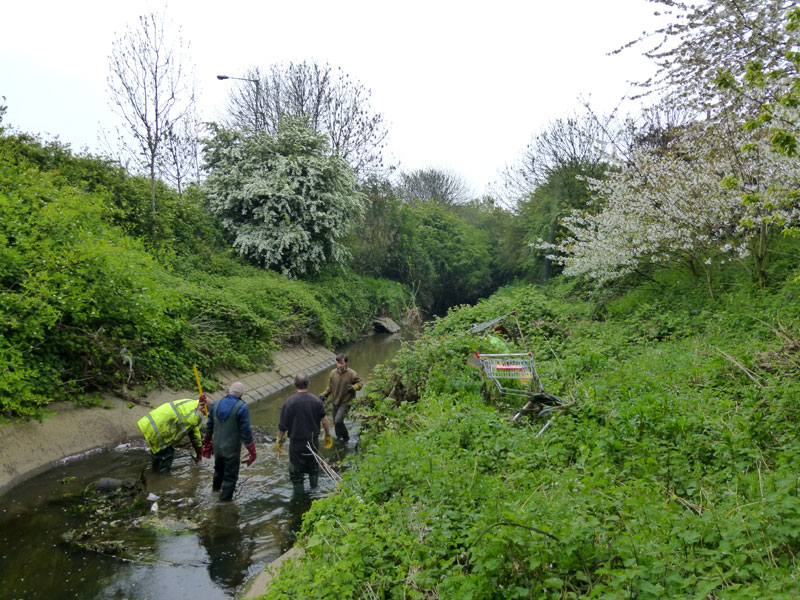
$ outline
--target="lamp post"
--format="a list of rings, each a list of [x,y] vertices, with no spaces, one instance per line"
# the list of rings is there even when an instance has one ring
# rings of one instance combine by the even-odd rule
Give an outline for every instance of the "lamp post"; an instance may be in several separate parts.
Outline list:
[[[257,132],[261,130],[260,125],[260,79],[255,79],[238,77],[223,75],[217,75],[217,80],[226,80],[230,79],[250,82],[255,84],[255,91],[256,93],[254,107],[254,121],[255,131]]]

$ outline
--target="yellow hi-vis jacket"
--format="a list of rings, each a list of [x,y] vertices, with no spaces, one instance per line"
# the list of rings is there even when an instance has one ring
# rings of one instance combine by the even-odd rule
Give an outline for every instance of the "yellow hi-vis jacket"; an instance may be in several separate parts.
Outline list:
[[[137,423],[152,453],[156,453],[175,444],[188,432],[193,447],[198,448],[202,446],[201,434],[199,428],[202,418],[197,411],[199,400],[183,399],[161,405],[140,419]]]

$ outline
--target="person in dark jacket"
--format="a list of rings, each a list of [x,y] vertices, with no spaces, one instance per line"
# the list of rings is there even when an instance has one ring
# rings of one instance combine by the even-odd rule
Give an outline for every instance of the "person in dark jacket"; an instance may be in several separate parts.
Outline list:
[[[336,356],[336,368],[331,371],[327,388],[319,397],[324,401],[331,395],[331,410],[337,439],[347,443],[349,439],[349,433],[344,423],[345,418],[350,408],[350,404],[355,397],[357,391],[363,387],[362,381],[358,374],[347,366],[348,358],[346,354],[341,353]]]
[[[289,473],[295,494],[302,494],[304,490],[304,475],[308,474],[310,488],[317,488],[319,466],[308,445],[316,452],[321,424],[325,431],[325,448],[331,448],[330,428],[323,401],[314,394],[308,392],[309,378],[305,373],[299,373],[293,378],[297,392],[284,403],[280,414],[276,447],[279,453],[287,433],[290,440],[289,455],[290,462]]]
[[[243,443],[250,454],[246,464],[250,466],[255,460],[257,455],[250,422],[249,409],[242,399],[244,388],[242,382],[235,382],[230,386],[228,395],[213,403],[210,408],[202,450],[202,457],[209,458],[215,454],[214,472],[212,487],[212,491],[220,491],[219,501],[232,501],[239,474],[241,447]]]

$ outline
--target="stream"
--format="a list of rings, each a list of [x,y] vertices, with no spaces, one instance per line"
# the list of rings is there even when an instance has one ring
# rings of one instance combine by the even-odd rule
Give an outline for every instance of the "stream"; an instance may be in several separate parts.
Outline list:
[[[270,440],[275,438],[280,410],[285,400],[295,391],[292,386],[249,405],[259,458],[250,468],[243,465],[233,503],[219,503],[211,491],[213,459],[195,465],[193,451],[186,440],[177,446],[172,472],[163,476],[150,471],[150,454],[143,441],[77,457],[22,483],[0,497],[0,600],[104,599],[151,600],[190,598],[197,600],[233,599],[242,591],[246,583],[292,546],[303,516],[314,500],[333,491],[333,483],[321,473],[317,491],[294,497],[288,475],[288,443],[279,455]],[[374,366],[389,361],[400,347],[401,337],[385,334],[375,334],[340,350],[348,354],[349,364],[367,382]],[[321,450],[324,459],[335,466],[358,449],[358,422],[346,421],[352,437],[346,446],[335,440],[332,450]],[[133,489],[101,495],[92,488],[100,478],[108,477],[139,482],[143,472],[146,481]],[[325,389],[330,368],[312,376],[309,391],[318,394]]]

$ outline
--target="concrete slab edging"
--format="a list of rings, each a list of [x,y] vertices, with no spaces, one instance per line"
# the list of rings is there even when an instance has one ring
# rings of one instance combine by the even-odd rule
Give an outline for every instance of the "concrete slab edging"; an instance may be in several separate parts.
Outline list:
[[[270,563],[265,569],[259,573],[246,584],[244,594],[238,597],[244,600],[256,598],[265,594],[268,582],[276,576],[278,572],[288,560],[297,561],[304,553],[302,548],[295,546]]]
[[[142,436],[135,422],[149,411],[166,402],[184,398],[197,398],[197,390],[181,390],[161,389],[147,394],[148,406],[129,403],[110,393],[102,395],[102,406],[83,408],[66,401],[55,402],[47,407],[55,412],[40,422],[11,422],[0,425],[0,495],[22,482],[71,458],[96,450],[111,448]],[[228,385],[234,381],[242,381],[245,386],[245,402],[251,403],[292,385],[294,373],[304,371],[310,375],[317,373],[335,364],[335,353],[321,346],[294,346],[285,348],[275,353],[272,364],[266,365],[264,371],[253,373],[225,371],[216,374],[223,385],[219,391],[207,394],[213,401],[225,395]]]

